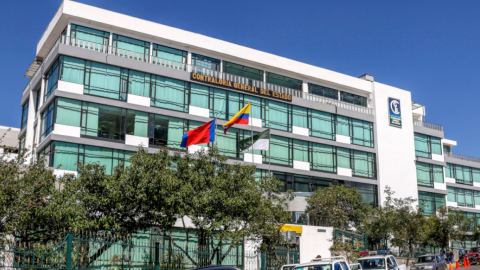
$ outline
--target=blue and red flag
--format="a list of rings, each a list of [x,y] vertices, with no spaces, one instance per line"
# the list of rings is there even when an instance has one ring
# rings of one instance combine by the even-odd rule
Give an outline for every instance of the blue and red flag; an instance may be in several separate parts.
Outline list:
[[[248,125],[249,123],[249,119],[250,103],[248,103],[245,107],[240,110],[237,114],[233,116],[233,118],[229,120],[226,124],[222,125],[224,129],[224,134],[226,134],[227,130],[232,126],[235,124],[241,124]]]
[[[198,144],[207,143],[215,141],[215,137],[216,119],[212,120],[212,121],[208,122],[201,126],[193,130],[188,131],[182,136],[182,140],[181,147],[187,147],[191,145]]]

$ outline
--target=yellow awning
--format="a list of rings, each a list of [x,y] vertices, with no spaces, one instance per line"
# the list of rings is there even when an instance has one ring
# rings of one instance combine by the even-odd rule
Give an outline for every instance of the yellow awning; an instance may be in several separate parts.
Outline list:
[[[297,233],[301,234],[302,232],[302,226],[288,225],[284,225],[281,227],[281,231],[295,231]]]

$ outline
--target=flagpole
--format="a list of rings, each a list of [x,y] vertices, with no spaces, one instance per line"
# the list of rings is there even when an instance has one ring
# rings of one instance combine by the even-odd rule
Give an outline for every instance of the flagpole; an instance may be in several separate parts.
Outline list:
[[[251,153],[252,157],[252,165],[254,165],[254,157],[253,140],[253,117],[250,117],[251,113],[251,102],[252,100],[250,96],[250,100],[249,105],[250,103],[249,117],[251,120],[251,121],[249,120],[251,127],[251,138],[252,146],[251,144],[252,149]]]

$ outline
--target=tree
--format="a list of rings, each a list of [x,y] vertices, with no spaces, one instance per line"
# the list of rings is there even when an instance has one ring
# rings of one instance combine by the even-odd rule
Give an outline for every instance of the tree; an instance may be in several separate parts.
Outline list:
[[[468,240],[470,231],[472,230],[474,222],[472,218],[467,218],[463,212],[458,209],[450,207],[448,209],[445,207],[440,207],[436,213],[428,218],[424,239],[424,243],[427,245],[444,249],[449,246],[449,241],[452,240],[459,242],[462,247],[465,248],[464,243]]]
[[[387,247],[386,243],[388,242],[391,237],[391,229],[389,225],[390,220],[385,211],[384,212],[381,206],[377,207],[379,208],[374,209],[369,217],[364,220],[363,227],[358,230],[361,232],[365,232],[367,235],[368,243],[374,247],[378,250],[386,249]]]
[[[66,194],[57,188],[58,184],[71,180],[75,176],[67,175],[57,178],[51,169],[46,168],[43,158],[35,159],[28,166],[24,164],[31,154],[30,149],[21,149],[17,157],[7,160],[13,149],[4,148],[4,152],[0,154],[0,239],[5,239],[9,237],[27,244],[31,243],[46,242],[57,238],[59,233],[63,230],[73,226],[83,226],[86,221],[82,218],[83,212],[76,204],[72,205],[63,204]]]
[[[286,201],[289,196],[282,195],[279,190],[281,183],[271,175],[264,177],[258,181],[254,180],[255,166],[237,163],[229,164],[226,157],[220,155],[218,148],[212,146],[206,151],[199,151],[194,154],[176,152],[173,157],[173,165],[176,169],[174,179],[178,180],[181,188],[176,195],[181,203],[178,214],[180,220],[187,237],[185,247],[179,245],[169,231],[168,234],[173,244],[182,251],[189,260],[197,266],[210,265],[216,254],[220,264],[227,255],[245,239],[259,240],[266,239],[263,243],[263,249],[273,248],[284,239],[280,232],[280,226],[288,222],[290,217],[287,211]],[[192,235],[196,235],[200,244],[209,251],[209,256],[205,257],[202,262],[192,256],[189,246]]]
[[[346,257],[349,262],[352,263],[357,259],[360,257],[360,249],[364,248],[364,246],[363,242],[359,241],[356,239],[353,240],[353,245],[351,241],[345,241],[340,237],[333,236],[332,241],[333,241],[333,245],[331,246],[329,250],[337,256],[342,256]]]
[[[383,213],[388,219],[387,223],[391,230],[392,237],[391,241],[394,246],[403,247],[407,250],[408,254],[406,265],[408,265],[414,251],[416,244],[421,242],[424,238],[424,234],[426,219],[422,212],[420,207],[413,207],[416,200],[410,197],[404,198],[393,198],[394,193],[387,185],[384,191],[387,195],[385,203],[382,209]]]
[[[362,195],[358,192],[356,188],[348,188],[342,185],[338,186],[329,185],[331,186],[321,189],[317,189],[313,195],[307,198],[307,206],[305,211],[308,215],[310,222],[314,222],[317,220],[327,220],[330,225],[336,228],[344,230],[360,226],[371,211],[371,208],[366,204],[362,202]]]

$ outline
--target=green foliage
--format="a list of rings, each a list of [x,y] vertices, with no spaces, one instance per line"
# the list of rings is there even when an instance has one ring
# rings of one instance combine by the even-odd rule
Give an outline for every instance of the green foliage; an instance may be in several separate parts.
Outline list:
[[[70,181],[75,177],[71,175],[66,175],[57,178],[50,169],[45,166],[45,161],[41,158],[32,160],[28,166],[24,165],[27,160],[31,160],[31,154],[30,149],[22,149],[15,159],[12,155],[12,149],[2,148],[6,150],[0,156],[0,240],[5,239],[8,234],[25,243],[45,242],[57,238],[58,233],[73,226],[78,226],[84,222],[81,217],[84,212],[75,204],[65,204],[64,200],[67,196],[59,187],[62,183]]]
[[[371,207],[368,205],[362,202],[362,195],[358,192],[356,188],[348,188],[344,186],[331,186],[321,189],[317,189],[313,195],[307,198],[307,202],[308,204],[305,211],[308,215],[310,220],[313,221],[322,219],[328,221],[329,225],[339,229],[346,230],[352,227],[360,227],[364,220],[371,211]]]
[[[288,222],[290,217],[286,209],[286,200],[289,196],[281,195],[279,188],[282,183],[270,175],[256,181],[254,175],[256,167],[239,163],[229,164],[226,157],[220,155],[217,147],[212,147],[205,151],[200,151],[192,154],[176,152],[173,157],[173,165],[176,169],[174,178],[178,181],[180,188],[176,194],[176,198],[180,203],[178,215],[181,219],[183,227],[187,234],[185,254],[196,266],[201,264],[189,256],[188,247],[191,228],[190,221],[194,228],[201,245],[206,245],[213,254],[206,260],[208,265],[215,253],[220,252],[220,261],[224,260],[231,250],[236,247],[245,239],[261,239],[267,237],[269,241],[264,242],[264,249],[273,248],[284,239],[280,233],[279,226]],[[172,241],[176,244],[171,234]]]

